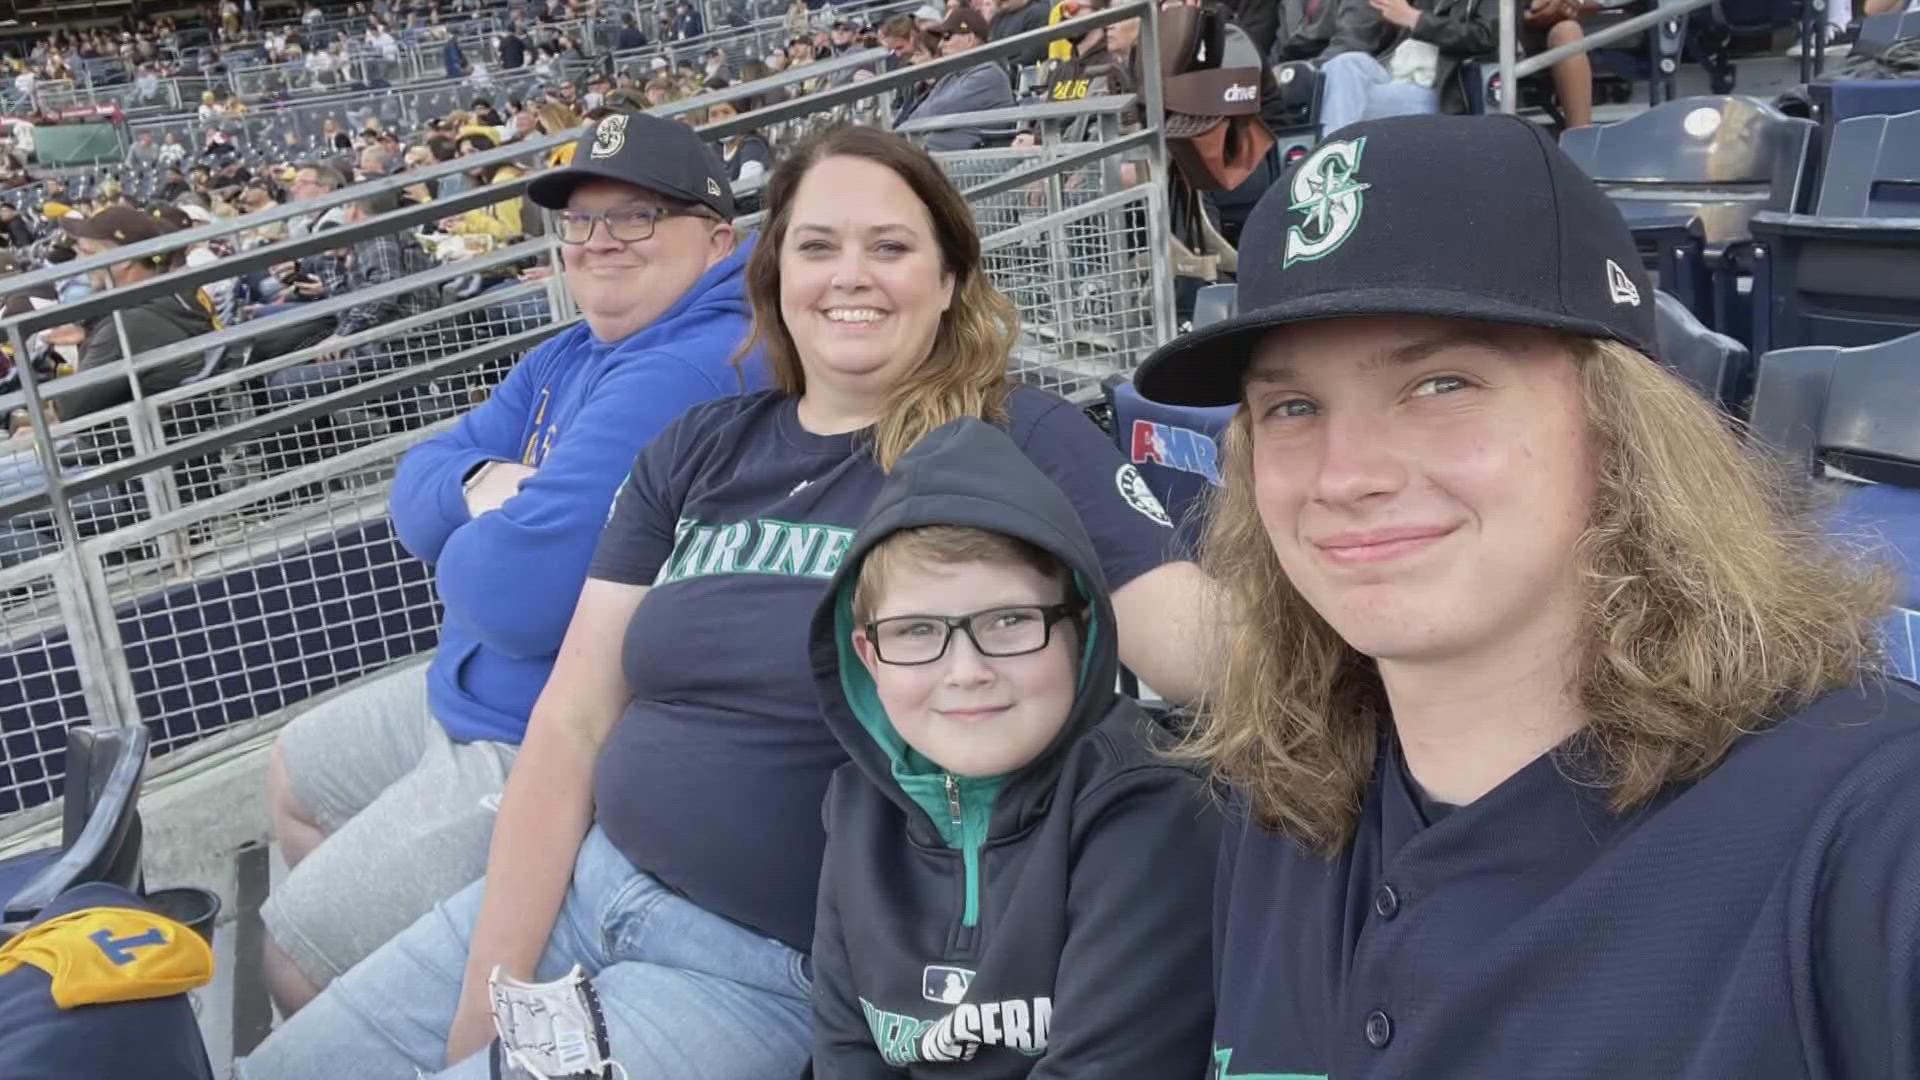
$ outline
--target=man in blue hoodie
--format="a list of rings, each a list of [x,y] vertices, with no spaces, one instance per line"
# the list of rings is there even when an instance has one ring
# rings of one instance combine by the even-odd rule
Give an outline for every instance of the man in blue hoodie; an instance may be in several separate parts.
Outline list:
[[[747,334],[750,311],[743,284],[750,239],[736,235],[726,170],[689,128],[647,115],[616,113],[583,134],[570,167],[540,176],[527,191],[531,201],[552,211],[568,291],[585,319],[527,354],[486,403],[403,458],[394,481],[390,511],[399,540],[411,553],[434,566],[445,618],[432,662],[370,679],[292,721],[276,743],[268,769],[274,833],[291,871],[266,904],[268,983],[284,1015],[301,1007],[329,982],[433,906],[484,874],[498,794],[574,608],[603,519],[635,455],[665,424],[695,403],[767,384],[757,356],[738,370],[730,361]]]

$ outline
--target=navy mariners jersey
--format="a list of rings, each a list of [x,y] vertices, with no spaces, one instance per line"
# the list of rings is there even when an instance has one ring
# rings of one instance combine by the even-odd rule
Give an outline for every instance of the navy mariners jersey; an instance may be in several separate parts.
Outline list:
[[[1564,760],[1544,755],[1478,801],[1428,822],[1398,765],[1392,739],[1385,739],[1354,839],[1330,862],[1237,817],[1222,848],[1215,901],[1215,1080],[1570,1077],[1736,1080],[1920,1077],[1920,696],[1914,685],[1895,681],[1836,693],[1738,743],[1712,772],[1622,816],[1607,810],[1605,792],[1569,781]]]

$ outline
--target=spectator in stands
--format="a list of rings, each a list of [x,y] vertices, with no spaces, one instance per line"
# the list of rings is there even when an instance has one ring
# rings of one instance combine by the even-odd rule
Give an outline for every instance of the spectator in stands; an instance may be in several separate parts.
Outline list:
[[[133,146],[129,149],[128,156],[132,163],[143,168],[152,168],[160,163],[160,146],[156,144],[151,131],[141,131],[136,136]]]
[[[702,19],[692,3],[687,0],[681,0],[677,8],[673,26],[673,41],[685,41],[703,36],[705,31]]]
[[[450,79],[464,78],[471,73],[471,67],[459,42],[457,36],[449,34],[442,48],[442,62],[446,77]]]
[[[516,21],[498,40],[497,48],[502,68],[509,71],[517,70],[525,65],[527,54],[527,43],[521,35],[521,29]]]
[[[1489,53],[1498,45],[1495,0],[1366,0],[1389,29],[1376,53],[1351,51],[1332,56],[1320,65],[1323,81],[1320,117],[1323,130],[1330,134],[1361,119],[1401,115],[1464,111],[1465,103],[1455,73],[1462,61]]]
[[[1332,134],[1298,168],[1299,186],[1262,202],[1240,262],[1239,315],[1160,352],[1137,375],[1144,396],[1189,406],[1235,406],[1204,552],[1238,616],[1188,751],[1234,787],[1215,895],[1216,1060],[1240,1075],[1364,1075],[1389,1060],[1402,1076],[1881,1076],[1913,1073],[1917,853],[1920,849],[1920,689],[1877,673],[1893,574],[1852,542],[1826,539],[1827,516],[1673,370],[1657,365],[1654,290],[1619,211],[1539,127],[1506,116],[1375,120]]]
[[[17,207],[10,202],[0,201],[0,242],[12,248],[23,250],[31,246],[37,238],[30,224],[20,213]]]
[[[752,182],[762,178],[773,168],[773,151],[765,136],[756,130],[750,130],[724,140],[719,147],[730,180],[736,183]],[[708,108],[708,123],[718,123],[736,118],[740,109],[750,105],[752,99],[741,99],[738,103],[720,102]]]
[[[1273,49],[1268,60],[1275,65],[1290,61],[1327,59],[1346,52],[1358,51],[1371,53],[1377,46],[1383,30],[1382,21],[1366,0],[1281,0]]]
[[[269,772],[276,836],[294,869],[267,902],[270,978],[283,1008],[294,1008],[416,918],[485,872],[495,799],[558,651],[609,502],[640,449],[688,405],[767,384],[759,357],[730,364],[749,331],[744,278],[748,244],[729,224],[733,210],[718,163],[690,130],[641,114],[614,114],[582,136],[574,168],[545,174],[531,188],[534,198],[558,211],[565,284],[586,321],[533,350],[478,410],[410,453],[400,465],[391,502],[396,531],[410,551],[435,566],[440,595],[450,614],[432,664],[383,677],[295,720],[277,742]],[[356,988],[343,984],[292,1018],[236,1074],[250,1079],[381,1074],[326,1066],[336,1051],[377,1054],[351,1018]],[[439,1031],[418,1051],[418,1066],[440,1069],[456,985],[449,986]]]
[[[318,343],[326,354],[339,353],[334,359],[320,360],[269,374],[267,382],[271,399],[284,401],[313,396],[341,388],[363,370],[402,366],[420,354],[423,345],[416,334],[358,346],[327,348],[334,341],[432,310],[438,304],[438,293],[431,289],[392,291],[382,287],[431,268],[431,262],[409,233],[386,233],[354,243],[347,261],[344,284],[333,291],[341,295],[365,294],[371,297],[337,317],[330,337]],[[399,208],[397,192],[383,192],[346,203],[341,225],[350,226]]]
[[[970,208],[929,156],[888,133],[849,125],[809,140],[779,169],[769,193],[769,223],[748,272],[757,326],[780,390],[700,405],[652,440],[621,488],[504,795],[486,877],[390,942],[266,1042],[267,1070],[243,1063],[241,1080],[396,1075],[451,1060],[460,1078],[487,1076],[488,974],[497,965],[517,979],[578,964],[598,988],[614,1060],[649,1080],[796,1076],[810,1049],[807,962],[823,844],[820,808],[828,777],[845,757],[820,721],[804,639],[807,620],[891,466],[925,432],[960,415],[992,417],[1075,502],[1114,594],[1120,656],[1154,686],[1183,696],[1201,638],[1190,613],[1207,585],[1191,563],[1170,563],[1164,513],[1129,478],[1132,468],[1076,407],[1050,393],[1013,386],[1006,370],[1017,327],[1012,306],[987,283]],[[486,589],[501,589],[497,560],[488,564]],[[620,933],[645,911],[648,934]]]
[[[891,71],[910,65],[912,61],[913,44],[916,32],[915,24],[909,16],[897,15],[889,18],[881,25],[879,32],[880,42],[891,54],[886,70]]]
[[[358,155],[355,172],[355,181],[363,181],[384,177],[392,171],[395,155],[384,145],[374,142],[363,146]]]
[[[440,224],[442,231],[458,235],[490,236],[496,243],[508,243],[525,235],[523,198],[516,196],[443,220]],[[473,186],[484,186],[516,179],[521,175],[521,168],[508,162],[470,170],[467,175]],[[487,152],[496,148],[495,140],[483,129],[470,129],[461,134],[458,143],[460,156],[464,157]]]
[[[1521,44],[1525,54],[1536,55],[1550,49],[1582,40],[1585,36],[1579,19],[1588,9],[1582,0],[1530,0],[1525,13]],[[1585,127],[1592,123],[1593,101],[1593,72],[1587,53],[1577,53],[1551,66],[1550,71],[1559,105],[1567,128]],[[1847,0],[1839,0],[1836,6],[1843,5]]]
[[[986,40],[995,41],[1045,27],[1048,23],[1049,9],[1044,0],[996,0]],[[1010,67],[1016,68],[1038,63],[1046,58],[1046,41],[1040,41],[1013,54],[1007,61]]]
[[[129,305],[116,313],[124,325],[128,352],[135,356],[212,332],[216,328],[208,304],[200,295],[167,293]],[[164,236],[173,230],[150,213],[117,205],[88,218],[67,214],[60,226],[75,239],[77,255],[87,258]],[[94,273],[96,290],[124,287],[155,278],[178,265],[179,252],[120,261]],[[125,379],[115,379],[56,398],[59,415],[68,420],[131,400],[131,386]],[[82,371],[109,365],[124,358],[114,313],[99,316],[88,328],[78,367]],[[201,358],[190,355],[138,376],[142,394],[152,394],[184,384],[198,372]]]
[[[895,126],[908,120],[1013,107],[1015,103],[1006,68],[992,60],[940,77],[924,97],[895,120]],[[987,39],[988,29],[985,19],[970,7],[960,7],[950,12],[939,31],[942,56],[959,55],[982,44]],[[930,150],[947,151],[973,149],[985,144],[986,132],[976,128],[954,128],[935,131],[926,135],[925,144]]]
[[[320,198],[345,186],[345,178],[331,167],[315,161],[298,165],[289,192],[292,200],[297,202]],[[289,235],[298,237],[339,222],[344,212],[340,207],[332,207],[312,217],[302,216],[288,220]]]
[[[621,15],[621,28],[616,38],[615,51],[630,51],[644,49],[648,44],[647,36],[640,30],[631,12]]]

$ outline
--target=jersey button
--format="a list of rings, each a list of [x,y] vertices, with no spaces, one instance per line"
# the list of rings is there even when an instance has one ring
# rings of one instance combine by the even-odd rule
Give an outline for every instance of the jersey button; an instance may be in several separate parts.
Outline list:
[[[1373,899],[1373,906],[1378,916],[1384,920],[1392,920],[1397,914],[1400,908],[1400,901],[1396,892],[1390,884],[1383,883],[1376,889]]]
[[[1392,1036],[1392,1020],[1386,1012],[1376,1009],[1367,1016],[1364,1031],[1367,1042],[1376,1049],[1383,1049],[1390,1043]]]

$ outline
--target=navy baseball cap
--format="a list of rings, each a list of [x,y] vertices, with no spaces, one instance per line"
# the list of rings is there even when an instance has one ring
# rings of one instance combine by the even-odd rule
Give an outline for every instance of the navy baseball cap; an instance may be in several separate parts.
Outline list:
[[[731,220],[736,212],[727,171],[693,129],[684,124],[641,112],[616,112],[593,123],[576,142],[570,165],[544,173],[530,183],[526,193],[535,204],[550,209],[564,209],[574,188],[588,179],[607,179],[630,184],[682,202],[706,206],[725,220]]]
[[[1239,240],[1238,315],[1184,336],[1155,351],[1135,374],[1141,395],[1170,405],[1235,405],[1252,351],[1265,332],[1288,323],[1356,316],[1418,315],[1537,327],[1623,342],[1649,356],[1656,356],[1653,290],[1624,219],[1596,184],[1564,155],[1545,129],[1513,116],[1423,116],[1367,120],[1339,129],[1283,174],[1254,208]]]

